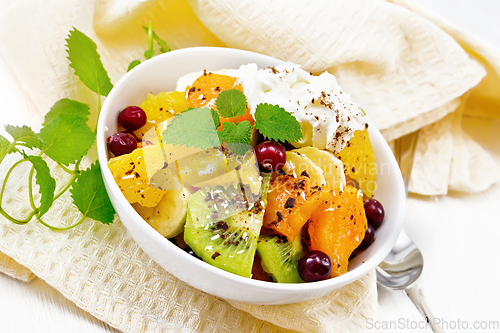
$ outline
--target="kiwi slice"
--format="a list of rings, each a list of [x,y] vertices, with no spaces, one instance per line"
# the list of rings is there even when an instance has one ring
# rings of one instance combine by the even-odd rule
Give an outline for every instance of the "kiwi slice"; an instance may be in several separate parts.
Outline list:
[[[235,190],[232,186],[226,189],[221,186],[215,188],[205,187],[190,196],[188,204],[188,209],[184,231],[184,239],[186,243],[194,252],[198,256],[207,263],[224,270],[245,277],[250,277],[261,227],[263,222],[264,209],[266,205],[267,189],[270,181],[265,179],[262,190],[263,195],[251,198],[254,194],[250,191]]]
[[[304,282],[301,278],[298,272],[298,261],[304,254],[304,252],[301,240],[301,235],[299,234],[292,242],[288,241],[286,237],[278,235],[266,236],[260,237],[257,248],[257,252],[261,259],[262,268],[272,277],[275,282],[284,283],[300,283]]]

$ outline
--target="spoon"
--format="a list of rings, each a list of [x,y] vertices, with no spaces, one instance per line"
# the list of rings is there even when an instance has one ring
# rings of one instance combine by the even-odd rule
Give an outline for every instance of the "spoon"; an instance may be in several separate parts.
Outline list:
[[[420,251],[417,247],[402,229],[402,230],[393,248],[384,261],[382,261],[376,269],[377,283],[391,290],[404,290],[409,288],[415,283],[422,273],[423,267],[423,257]],[[415,149],[418,136],[418,132],[414,132],[395,141],[395,154],[402,173],[406,194],[408,197],[408,187],[415,153]]]

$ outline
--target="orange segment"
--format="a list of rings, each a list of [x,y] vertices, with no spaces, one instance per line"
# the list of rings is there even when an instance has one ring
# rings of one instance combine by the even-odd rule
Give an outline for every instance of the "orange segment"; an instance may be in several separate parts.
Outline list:
[[[222,91],[233,89],[243,91],[242,85],[238,82],[236,78],[225,75],[210,73],[211,72],[206,72],[193,82],[192,86],[188,86],[186,89],[187,100],[195,107],[208,107],[216,109],[215,104],[215,100]],[[244,115],[235,117],[237,122],[248,120],[251,124],[255,123],[249,109],[247,109]],[[234,122],[233,118],[221,118],[221,126],[225,121]]]
[[[308,177],[302,176],[296,178],[290,175],[283,175],[275,178],[271,183],[271,189],[268,193],[268,201],[264,217],[264,221],[263,225],[267,228],[287,237],[289,241],[293,241],[300,231],[311,215],[317,208],[321,202],[321,188],[315,185],[311,187],[311,182]]]
[[[335,277],[347,272],[350,255],[359,245],[362,241],[367,227],[367,223],[362,200],[362,195],[358,195],[358,189],[351,186],[346,186],[343,191],[337,190],[337,192],[330,191],[323,194],[321,203],[311,216],[308,229],[311,243],[310,249],[322,251],[328,255],[332,262],[332,270],[331,277]]]

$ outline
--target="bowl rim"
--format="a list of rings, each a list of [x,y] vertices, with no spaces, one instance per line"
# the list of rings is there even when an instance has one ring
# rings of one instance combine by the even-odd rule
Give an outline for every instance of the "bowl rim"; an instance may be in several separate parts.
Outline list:
[[[98,157],[101,167],[101,172],[107,187],[118,200],[122,208],[136,220],[138,219],[142,222],[139,226],[152,241],[163,242],[173,251],[178,253],[190,262],[204,270],[208,270],[217,276],[234,282],[256,287],[263,291],[294,292],[316,292],[335,285],[343,286],[359,279],[374,269],[389,254],[399,235],[403,224],[406,199],[402,177],[398,166],[390,149],[382,135],[368,117],[369,129],[369,137],[376,136],[378,142],[382,142],[385,146],[383,150],[386,156],[389,152],[392,157],[388,158],[391,169],[396,170],[395,180],[398,184],[397,188],[400,193],[395,194],[398,209],[396,217],[397,224],[391,231],[386,241],[377,252],[371,255],[359,266],[340,276],[321,281],[306,283],[281,283],[262,281],[244,277],[225,271],[193,257],[161,235],[155,230],[140,216],[126,199],[116,183],[107,165],[108,160],[105,133],[106,128],[105,119],[108,113],[113,112],[108,107],[110,102],[130,77],[139,71],[146,70],[150,67],[155,67],[166,59],[191,55],[200,52],[208,56],[223,52],[235,57],[250,56],[265,62],[283,62],[282,60],[258,53],[244,50],[220,47],[192,47],[171,51],[152,58],[140,64],[120,78],[106,98],[102,106],[97,125],[97,145]],[[168,270],[160,265],[163,269]]]

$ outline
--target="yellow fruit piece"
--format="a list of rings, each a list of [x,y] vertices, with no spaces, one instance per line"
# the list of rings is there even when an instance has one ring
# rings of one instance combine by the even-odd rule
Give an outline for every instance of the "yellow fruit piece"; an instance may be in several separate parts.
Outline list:
[[[244,191],[249,190],[252,194],[256,195],[260,194],[261,184],[260,174],[256,158],[253,152],[249,151],[244,156],[236,155],[235,153],[226,151],[225,155],[225,160],[220,161],[223,163],[217,163],[216,167],[210,177],[194,185],[197,187],[211,187],[222,186],[226,189],[230,187],[239,188],[239,183],[249,187]],[[249,196],[247,196],[247,200],[249,200]]]
[[[304,172],[310,177],[311,183],[322,187],[326,185],[326,183],[323,170],[317,165],[309,158],[305,155],[296,151],[286,151],[286,162],[283,168],[286,174],[291,174],[296,178],[302,175],[305,175]]]
[[[157,205],[153,207],[144,207],[137,203],[132,204],[132,205],[142,218],[163,236],[169,238],[174,237],[181,233],[183,229],[186,217],[187,209],[187,205],[189,197],[189,191],[184,188],[177,190],[167,190]]]
[[[160,147],[156,146],[151,146],[143,148],[139,148],[130,153],[113,158],[109,160],[108,166],[117,184],[129,203],[133,203],[137,202],[141,205],[147,207],[153,207],[157,205],[167,190],[180,188],[175,169],[175,165],[171,166],[164,162]]]
[[[206,186],[205,182],[226,174],[224,155],[222,151],[216,148],[212,148],[208,149],[205,149],[177,160],[178,170],[183,186],[187,187],[192,186],[201,187]]]
[[[141,103],[140,107],[145,111],[148,120],[153,121],[157,124],[193,106],[184,97],[185,93],[176,91],[170,91],[168,92],[161,92],[156,95],[148,94],[148,97]]]
[[[312,162],[319,166],[323,171],[326,183],[327,190],[333,190],[346,183],[344,174],[343,163],[330,152],[313,147],[305,147],[297,149],[291,151],[299,153],[304,155],[309,158]]]
[[[374,154],[367,130],[362,131],[355,131],[353,137],[348,142],[345,148],[338,154],[335,155],[343,162],[345,175],[357,181],[365,196],[372,197],[376,187],[375,179],[377,171],[376,167]]]
[[[155,144],[158,140],[156,137],[161,137],[162,130],[160,129],[155,130],[155,125],[158,125],[168,119],[192,106],[184,97],[184,93],[176,91],[171,91],[167,92],[162,92],[156,95],[148,94],[148,97],[142,102],[140,106],[145,112],[147,116],[147,123],[142,127],[135,131],[134,134],[140,139],[142,139],[142,146],[150,145],[147,141],[153,142],[151,144]]]

